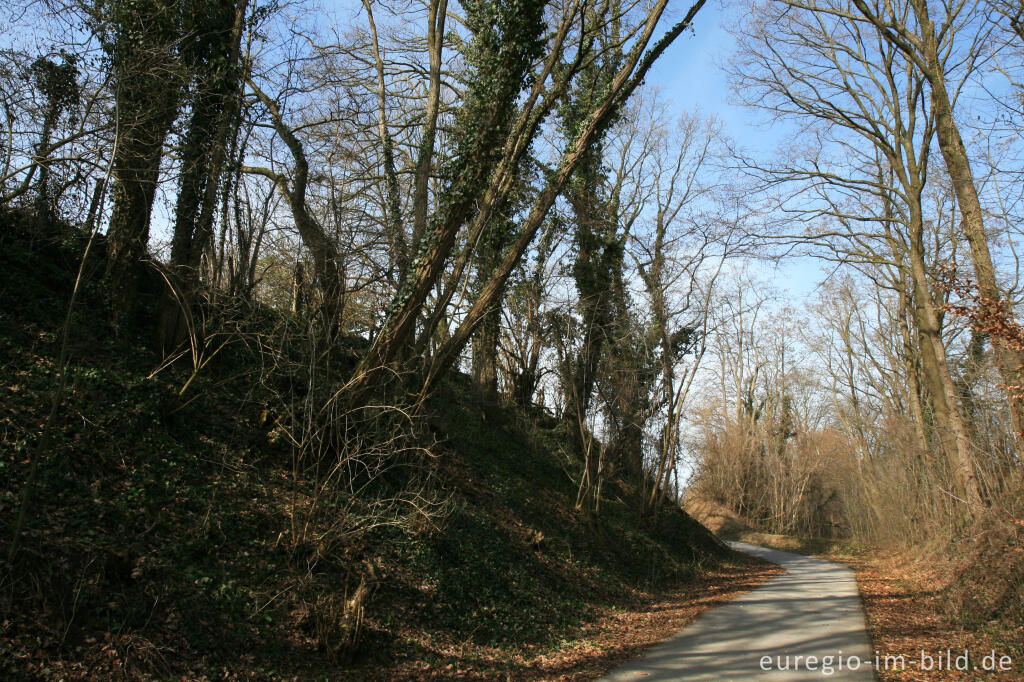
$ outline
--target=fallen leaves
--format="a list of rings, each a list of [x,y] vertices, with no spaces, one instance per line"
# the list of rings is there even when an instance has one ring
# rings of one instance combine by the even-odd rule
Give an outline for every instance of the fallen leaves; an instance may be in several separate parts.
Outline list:
[[[875,650],[881,655],[904,655],[907,663],[903,670],[878,670],[880,680],[959,680],[976,679],[983,674],[986,680],[1020,680],[1024,671],[1024,661],[1014,658],[1012,671],[983,672],[973,668],[982,665],[984,657],[994,650],[997,657],[1013,653],[999,633],[964,629],[943,612],[941,594],[936,590],[934,577],[925,575],[923,569],[903,561],[896,555],[869,558],[841,557],[855,569],[867,616],[869,633]],[[965,650],[970,653],[969,669],[964,671],[952,670],[920,670],[922,652],[932,658],[951,650],[954,659]],[[1024,632],[1019,631],[1016,635],[1018,647]]]
[[[744,563],[723,566],[711,570],[675,591],[648,596],[631,604],[595,609],[592,620],[573,637],[564,639],[556,649],[525,648],[510,655],[497,649],[464,642],[452,647],[436,646],[434,652],[444,663],[424,668],[422,660],[398,661],[383,677],[390,680],[428,680],[451,679],[494,680],[545,680],[565,682],[593,679],[613,669],[626,660],[639,656],[648,648],[666,639],[690,623],[706,610],[726,603],[782,573],[781,567],[766,564]]]

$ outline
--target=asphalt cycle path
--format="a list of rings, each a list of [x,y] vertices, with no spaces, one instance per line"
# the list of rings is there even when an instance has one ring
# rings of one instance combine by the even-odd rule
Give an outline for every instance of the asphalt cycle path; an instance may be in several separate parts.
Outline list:
[[[866,632],[864,613],[853,571],[846,566],[820,559],[731,541],[732,548],[783,566],[787,572],[727,604],[706,612],[674,636],[601,679],[605,682],[707,680],[874,680],[876,660]]]

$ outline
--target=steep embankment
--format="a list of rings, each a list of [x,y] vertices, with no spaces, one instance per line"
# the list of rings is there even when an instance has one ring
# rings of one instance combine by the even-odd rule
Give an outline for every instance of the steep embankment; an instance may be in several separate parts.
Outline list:
[[[318,473],[295,463],[291,429],[269,404],[265,366],[244,333],[222,349],[193,379],[190,358],[154,374],[160,359],[149,350],[156,296],[146,299],[140,321],[115,330],[104,320],[104,292],[89,267],[69,338],[67,386],[52,425],[52,447],[35,453],[57,381],[60,329],[83,240],[33,244],[8,225],[0,234],[0,517],[6,556],[34,455],[39,467],[16,560],[4,566],[0,597],[0,675],[5,679],[216,677],[407,677],[430,668],[441,675],[524,675],[592,634],[589,664],[632,651],[610,647],[600,634],[621,620],[608,614],[648,602],[666,589],[719,596],[748,586],[757,570],[739,560],[681,511],[666,511],[656,524],[641,522],[627,488],[609,482],[601,516],[595,520],[574,512],[578,461],[567,451],[557,422],[482,403],[462,376],[450,382],[426,410],[420,441],[431,453],[403,460],[406,471],[387,470],[355,494],[315,488]],[[271,312],[256,312],[243,321],[258,328]],[[406,501],[386,505],[389,489]],[[300,533],[307,521],[316,533]]]

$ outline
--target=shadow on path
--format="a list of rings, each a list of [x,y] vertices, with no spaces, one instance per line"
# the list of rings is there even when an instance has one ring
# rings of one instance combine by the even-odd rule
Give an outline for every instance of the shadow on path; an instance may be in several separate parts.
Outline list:
[[[709,611],[671,638],[649,650],[643,657],[630,662],[600,680],[607,682],[619,682],[629,680],[742,680],[757,679],[780,680],[874,680],[874,656],[865,630],[865,618],[853,571],[842,565],[810,557],[738,543],[728,543],[735,549],[783,566],[787,572],[724,606]]]

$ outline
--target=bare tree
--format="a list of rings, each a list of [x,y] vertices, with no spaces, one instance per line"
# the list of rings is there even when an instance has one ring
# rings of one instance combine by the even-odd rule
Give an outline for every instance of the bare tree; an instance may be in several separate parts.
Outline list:
[[[310,172],[309,164],[303,144],[285,119],[280,107],[249,78],[247,85],[261,104],[265,107],[274,130],[284,143],[292,157],[291,178],[270,168],[254,166],[243,167],[244,172],[262,175],[271,180],[285,199],[294,219],[295,226],[304,244],[313,256],[316,285],[321,294],[326,326],[335,325],[335,317],[341,313],[344,285],[343,262],[336,243],[327,233],[307,204],[307,194]]]
[[[851,0],[859,15],[876,27],[887,42],[899,50],[919,71],[928,82],[931,105],[935,118],[935,133],[957,200],[963,223],[962,229],[970,247],[970,255],[979,289],[986,298],[996,301],[1004,300],[1009,292],[999,285],[991,254],[977,182],[956,119],[957,88],[951,90],[948,77],[958,62],[970,70],[981,57],[991,31],[980,15],[986,6],[979,2],[940,3],[938,20],[932,18],[933,7],[925,0],[909,0],[905,3],[870,4],[864,0]],[[997,346],[993,349],[1005,384],[1012,386],[1024,362],[1024,356],[1012,349]],[[1024,401],[1013,395],[1009,397],[1016,432],[1024,432]],[[855,18],[853,12],[839,11],[839,15]],[[901,7],[909,7],[911,15],[901,14]]]
[[[743,51],[733,69],[736,86],[751,98],[768,95],[757,103],[780,113],[812,122],[816,142],[802,158],[766,170],[771,182],[795,186],[794,194],[779,201],[783,209],[812,223],[802,237],[839,253],[839,260],[879,268],[892,287],[899,288],[906,272],[912,287],[912,301],[924,373],[947,455],[957,463],[961,484],[973,508],[982,504],[971,447],[942,337],[941,310],[933,291],[925,235],[926,216],[923,198],[928,175],[928,161],[937,118],[933,98],[926,98],[926,77],[875,26],[804,7],[766,2],[760,6],[759,20],[742,35]],[[868,196],[878,203],[873,211],[862,201]],[[834,163],[828,153],[840,155],[844,162]]]

